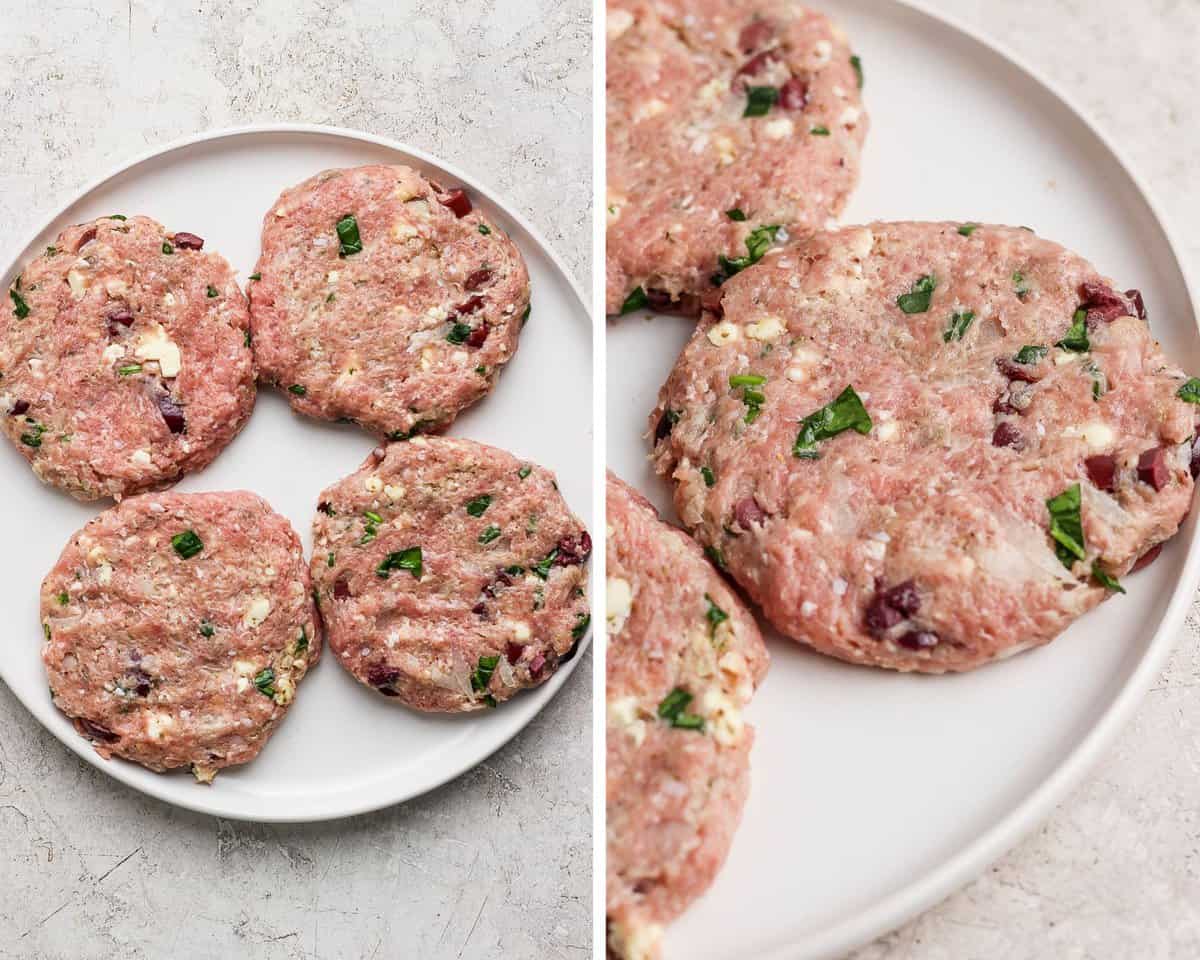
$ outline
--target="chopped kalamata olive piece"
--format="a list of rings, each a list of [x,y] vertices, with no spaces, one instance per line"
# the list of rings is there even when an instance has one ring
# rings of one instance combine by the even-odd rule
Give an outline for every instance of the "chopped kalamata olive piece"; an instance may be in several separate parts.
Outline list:
[[[772,62],[779,59],[779,53],[775,50],[766,50],[752,57],[743,64],[735,73],[731,82],[731,89],[736,92],[741,90],[746,84],[746,79],[754,76]]]
[[[735,521],[745,530],[750,530],[753,526],[760,525],[766,520],[767,515],[752,495],[739,500],[734,507],[734,513]]]
[[[1156,491],[1161,490],[1167,483],[1170,477],[1166,461],[1166,450],[1162,447],[1157,447],[1143,452],[1139,458],[1137,469],[1139,480],[1148,484]]]
[[[864,620],[869,632],[876,636],[881,635],[904,619],[903,614],[889,605],[885,595],[881,593],[877,593],[867,607],[865,612]]]
[[[749,54],[766,44],[774,35],[773,25],[768,20],[754,20],[743,28],[739,34],[738,43],[739,48],[744,54]]]
[[[157,397],[157,406],[163,419],[171,433],[175,434],[184,433],[186,422],[183,409],[167,394],[162,394]]]
[[[581,531],[577,534],[564,536],[558,543],[554,564],[558,566],[568,566],[579,565],[585,562],[590,555],[592,548],[592,541],[588,531]]]
[[[75,727],[82,735],[91,739],[109,743],[119,741],[119,736],[107,728],[84,718],[75,718],[74,723]]]
[[[20,398],[19,400],[15,401],[9,411],[10,416],[17,416],[25,414],[29,410],[30,406],[29,402]]]
[[[472,204],[465,191],[460,188],[454,188],[438,198],[441,203],[452,211],[459,219],[472,211]]]
[[[1193,441],[1189,465],[1191,475],[1194,480],[1200,475],[1200,434]]]
[[[133,324],[134,314],[128,306],[122,305],[110,311],[106,316],[108,332],[111,338],[121,335]]]
[[[1137,318],[1144,322],[1148,320],[1143,296],[1138,289],[1125,290],[1125,297],[1133,307]]]
[[[996,364],[1001,373],[1010,380],[1031,383],[1039,381],[1035,366],[1018,363],[1007,357],[996,358]]]
[[[179,232],[174,235],[174,246],[179,249],[199,250],[203,248],[205,241],[200,237],[194,234],[186,232]]]
[[[1085,459],[1084,463],[1087,474],[1092,483],[1101,490],[1111,492],[1115,489],[1117,473],[1117,463],[1114,456],[1105,454],[1091,456]]]
[[[863,618],[870,633],[878,637],[903,620],[914,615],[920,610],[921,602],[914,581],[907,580],[887,590],[882,589],[882,579],[876,578],[876,594],[868,605]]]
[[[487,339],[490,332],[490,326],[485,320],[472,329],[465,341],[466,345],[473,348],[478,348],[483,346]]]
[[[887,604],[905,616],[911,617],[920,610],[920,599],[914,581],[910,579],[905,581],[889,590],[884,594]]]
[[[1017,408],[1011,403],[1011,395],[1007,389],[998,395],[992,406],[992,413],[999,415],[1008,415],[1018,413]]]
[[[505,656],[510,664],[515,664],[520,660],[525,648],[523,645],[512,642],[508,642],[506,646]]]
[[[1160,554],[1163,547],[1163,543],[1158,543],[1151,547],[1140,556],[1130,569],[1129,573],[1134,573],[1144,568],[1153,562]]]
[[[939,637],[934,631],[921,630],[908,632],[898,638],[897,643],[908,649],[916,650],[930,649],[937,646],[940,641]]]
[[[455,314],[461,316],[473,313],[480,309],[483,305],[484,301],[481,296],[477,295],[470,298],[463,303],[454,308]]]
[[[690,293],[683,293],[677,298],[673,298],[668,292],[657,289],[649,289],[645,292],[648,308],[657,313],[674,314],[689,316],[694,315],[699,311],[701,303],[700,298]]]
[[[384,695],[393,697],[398,695],[394,687],[401,677],[400,671],[385,665],[376,664],[368,668],[367,677],[369,684]]]
[[[1009,421],[1001,421],[994,430],[992,440],[993,445],[997,447],[1009,447],[1018,452],[1025,450],[1026,443],[1023,433]]]
[[[464,289],[472,292],[480,289],[492,279],[492,271],[486,268],[482,268],[471,273],[466,279],[464,285]]]
[[[804,110],[809,101],[809,86],[808,81],[795,75],[781,87],[779,101],[780,107],[786,110]]]
[[[655,440],[656,444],[660,442],[670,435],[675,424],[679,418],[678,412],[671,410],[666,410],[660,418],[656,426],[655,433]]]
[[[720,287],[709,287],[702,294],[700,300],[701,309],[714,314],[717,319],[723,316],[723,293]]]
[[[334,584],[333,595],[335,599],[346,599],[351,596],[348,582],[343,578],[338,578]]]
[[[1087,310],[1087,321],[1090,327],[1099,322],[1111,322],[1121,316],[1136,315],[1137,308],[1109,286],[1101,283],[1087,282],[1080,285],[1079,291],[1082,301],[1079,308]]]

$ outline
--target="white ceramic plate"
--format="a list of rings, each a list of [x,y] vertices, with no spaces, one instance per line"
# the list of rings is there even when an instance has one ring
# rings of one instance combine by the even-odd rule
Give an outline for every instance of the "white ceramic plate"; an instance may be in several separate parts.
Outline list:
[[[0,551],[0,602],[10,625],[0,657],[0,675],[38,720],[80,756],[125,783],[173,804],[225,817],[263,821],[303,821],[340,817],[388,806],[434,788],[477,764],[521,730],[570,676],[578,657],[537,690],[519,696],[495,710],[458,718],[418,714],[380,698],[352,679],[329,652],[304,682],[286,720],[254,763],[224,771],[210,788],[199,785],[186,773],[158,775],[121,760],[103,761],[51,704],[40,658],[38,586],[71,534],[108,504],[82,504],[39,483],[18,453],[6,442],[0,445],[0,526],[7,549]],[[491,191],[461,172],[399,143],[361,133],[327,128],[289,126],[216,131],[157,150],[88,187],[3,263],[4,287],[26,259],[52,240],[63,226],[112,212],[147,214],[172,229],[195,232],[233,264],[244,284],[257,260],[262,216],[282,190],[325,168],[383,162],[406,162],[447,186],[463,184],[479,207],[508,232],[525,257],[531,277],[532,313],[519,348],[491,396],[460,416],[449,433],[493,444],[555,470],[565,499],[591,529],[591,325],[585,302],[540,234]],[[354,426],[329,424],[295,416],[279,393],[264,388],[248,426],[209,468],[180,482],[180,491],[250,489],[265,497],[311,545],[310,526],[319,490],[357,468],[376,442]]]
[[[963,676],[940,678],[898,675],[836,663],[773,635],[771,672],[747,715],[757,728],[751,797],[728,863],[709,893],[668,931],[665,956],[693,960],[834,957],[904,922],[974,876],[1043,818],[1115,735],[1166,658],[1193,593],[1199,560],[1194,516],[1152,567],[1128,579],[1129,595],[1106,603],[1049,646]],[[1200,344],[1187,283],[1165,230],[1136,178],[1072,107],[1013,59],[955,26],[906,5],[868,0],[812,0],[844,26],[866,69],[865,99],[871,118],[862,182],[843,221],[947,218],[1027,225],[1083,254],[1125,286],[1145,291],[1153,329],[1172,358],[1200,374]],[[608,339],[608,444],[610,465],[673,516],[666,489],[646,466],[645,419],[689,329],[687,320],[641,314],[610,324]]]

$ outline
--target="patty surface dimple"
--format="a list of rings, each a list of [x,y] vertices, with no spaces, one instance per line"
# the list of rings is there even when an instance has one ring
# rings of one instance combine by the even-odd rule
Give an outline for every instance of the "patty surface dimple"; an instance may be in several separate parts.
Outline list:
[[[788,0],[609,0],[607,11],[607,313],[612,314],[647,303],[653,308],[697,313],[700,296],[718,280],[757,258],[774,242],[823,226],[841,212],[857,179],[861,149],[868,123],[861,104],[861,65],[852,56],[843,33],[823,16]]]
[[[677,916],[709,886],[727,855],[747,794],[752,731],[740,714],[766,672],[769,658],[754,618],[703,555],[699,546],[682,532],[662,522],[649,502],[610,472],[607,485],[607,892],[608,950],[623,960],[657,957],[660,926]]]
[[[771,257],[726,285],[716,313],[706,313],[662,390],[653,420],[656,471],[675,482],[675,502],[685,525],[717,556],[780,631],[841,659],[905,670],[964,670],[1049,641],[1106,596],[1107,585],[1175,533],[1192,500],[1191,448],[1200,382],[1190,386],[1153,340],[1138,291],[1119,292],[1084,259],[1023,229],[937,223],[879,223],[814,236]]]
[[[238,433],[254,408],[255,390],[247,305],[229,264],[220,255],[203,251],[204,239],[189,233],[169,233],[151,218],[114,216],[67,228],[40,256],[28,263],[10,287],[6,307],[0,313],[0,424],[39,478],[82,500],[124,496],[166,485],[207,465]]]
[[[255,353],[263,380],[281,386],[295,410],[314,417],[353,420],[378,436],[395,439],[443,428],[464,408],[488,394],[515,351],[530,305],[529,277],[521,255],[511,240],[473,208],[464,190],[444,190],[408,167],[377,165],[326,171],[284,192],[265,216],[257,277],[249,286]]]
[[[287,522],[254,493],[231,492],[190,494],[166,493],[135,496],[97,516],[73,537],[42,584],[43,657],[54,702],[103,757],[120,756],[159,772],[189,765],[197,780],[209,783],[220,769],[255,758],[286,713],[300,681],[320,655],[321,635],[300,540]]]
[[[520,460],[505,451],[463,439],[417,437],[373,451],[359,470],[322,492],[315,518],[312,575],[318,591],[330,646],[344,667],[361,682],[418,710],[464,712],[495,705],[523,689],[541,684],[572,656],[589,625],[585,564],[591,550],[590,536],[564,503],[550,471]]]

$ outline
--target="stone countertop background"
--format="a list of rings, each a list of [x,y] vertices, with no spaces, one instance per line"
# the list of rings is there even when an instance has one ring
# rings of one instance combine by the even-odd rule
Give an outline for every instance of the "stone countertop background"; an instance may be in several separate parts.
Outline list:
[[[0,957],[4,960],[136,960],[177,956],[191,960],[406,957],[434,960],[579,959],[591,956],[591,655],[543,712],[514,742],[458,780],[416,801],[374,815],[310,826],[252,826],[179,811],[128,789],[76,758],[43,729],[0,683]],[[481,177],[536,223],[586,288],[590,284],[591,126],[590,0],[197,0],[186,4],[170,0],[0,0],[0,96],[5,132],[0,141],[0,214],[10,251],[31,228],[86,181],[153,146],[208,128],[268,121],[302,121],[358,128],[407,141]]]
[[[972,884],[896,932],[855,953],[852,960],[1182,960],[1200,957],[1200,606],[1194,603],[1174,655],[1129,725],[1088,778],[1037,831]],[[1058,85],[1099,129],[1119,143],[1130,164],[1159,201],[1180,248],[1185,268],[1200,281],[1200,175],[1196,174],[1200,148],[1200,62],[1200,2],[1196,0],[922,0],[927,7],[947,14],[1007,47]]]

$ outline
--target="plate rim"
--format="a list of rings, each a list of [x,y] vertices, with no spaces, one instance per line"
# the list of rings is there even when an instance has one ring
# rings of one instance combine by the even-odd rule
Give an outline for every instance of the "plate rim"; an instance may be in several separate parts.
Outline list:
[[[117,758],[107,761],[80,737],[65,737],[41,715],[57,709],[26,697],[6,678],[0,659],[0,681],[44,730],[88,764],[129,789],[166,805],[217,818],[249,823],[292,824],[322,823],[356,817],[401,804],[429,793],[466,774],[507,745],[541,713],[578,668],[591,644],[593,630],[588,631],[571,661],[544,684],[526,693],[525,698],[538,698],[531,710],[474,760],[451,766],[413,787],[402,785],[396,790],[365,794],[363,800],[330,805],[317,794],[311,812],[289,815],[281,804],[280,813],[237,810],[227,804],[238,795],[223,795],[210,791],[198,791],[178,797],[157,788],[158,780],[141,776],[146,771],[135,763]],[[117,162],[100,175],[71,190],[36,227],[5,252],[1,263],[19,269],[21,256],[71,208],[112,181],[149,162],[201,145],[274,134],[318,136],[363,143],[397,152],[439,170],[461,182],[525,231],[565,284],[588,327],[586,333],[587,349],[593,356],[592,377],[595,381],[591,301],[584,294],[576,277],[540,230],[488,183],[456,166],[401,140],[351,128],[313,123],[267,122],[211,128],[149,147],[127,160]],[[577,507],[592,514],[594,497]],[[594,580],[594,566],[589,568],[589,581]],[[337,794],[346,800],[354,794]],[[590,392],[586,404],[592,410]],[[594,489],[596,477],[588,477]],[[228,802],[212,802],[216,796]]]
[[[1182,568],[1166,608],[1143,655],[1090,729],[1079,738],[1053,770],[995,824],[917,877],[843,919],[774,942],[760,953],[758,960],[820,960],[841,956],[897,929],[963,888],[1039,826],[1096,765],[1131,718],[1177,643],[1179,631],[1200,582],[1200,526],[1194,525]],[[1192,311],[1193,325],[1200,331],[1196,280],[1183,257],[1177,235],[1153,191],[1110,136],[1098,128],[1072,97],[1042,71],[1034,67],[1002,41],[993,40],[957,16],[930,7],[925,0],[891,0],[894,5],[927,18],[994,53],[1050,94],[1107,152],[1133,186],[1166,242]]]

